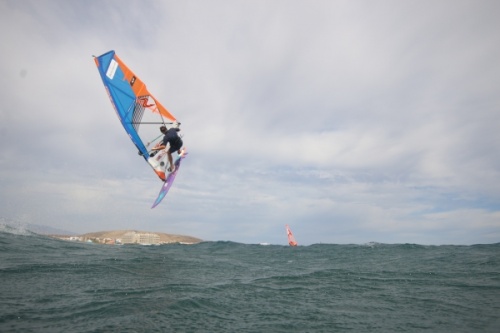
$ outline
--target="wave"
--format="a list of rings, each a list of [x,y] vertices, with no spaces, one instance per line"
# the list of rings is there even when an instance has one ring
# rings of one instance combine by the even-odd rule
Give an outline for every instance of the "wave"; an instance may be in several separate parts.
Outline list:
[[[4,218],[0,218],[0,232],[3,232],[18,235],[36,235],[36,233],[35,233],[29,229],[28,224],[18,222]]]

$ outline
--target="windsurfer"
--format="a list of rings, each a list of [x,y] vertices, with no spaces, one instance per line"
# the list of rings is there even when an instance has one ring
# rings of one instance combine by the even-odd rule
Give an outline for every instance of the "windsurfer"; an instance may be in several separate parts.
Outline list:
[[[167,151],[167,155],[169,163],[169,167],[168,171],[171,172],[175,171],[175,167],[173,163],[172,153],[176,151],[179,155],[181,153],[180,149],[182,148],[183,144],[182,139],[178,136],[177,132],[181,131],[179,127],[172,127],[169,129],[166,128],[166,126],[160,126],[160,130],[164,135],[163,140],[155,147],[152,150],[158,151],[166,148],[167,144],[169,144],[169,148]]]

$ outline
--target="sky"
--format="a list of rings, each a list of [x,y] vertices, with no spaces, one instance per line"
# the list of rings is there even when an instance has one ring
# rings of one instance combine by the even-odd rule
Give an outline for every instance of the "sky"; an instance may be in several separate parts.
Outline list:
[[[299,245],[317,244],[412,243],[427,245],[499,243],[500,239],[500,28],[498,1],[426,0],[413,1],[259,0],[193,1],[110,0],[104,1],[0,0],[0,99],[0,217],[24,223],[45,225],[78,233],[122,229],[132,229],[188,235],[211,241],[286,244],[285,224],[289,224]],[[92,57],[113,50],[147,85],[150,92],[182,123],[183,140],[189,152],[166,199],[155,210],[150,208],[162,184],[138,153],[120,124],[108,98]]]

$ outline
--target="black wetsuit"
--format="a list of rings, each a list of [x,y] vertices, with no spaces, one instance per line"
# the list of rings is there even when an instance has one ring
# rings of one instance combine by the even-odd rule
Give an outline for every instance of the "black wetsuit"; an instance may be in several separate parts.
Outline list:
[[[182,139],[178,136],[177,132],[181,130],[180,129],[175,127],[172,128],[171,128],[166,131],[162,141],[162,145],[166,146],[168,142],[170,145],[170,147],[168,151],[170,153],[177,151],[182,147],[183,143]]]

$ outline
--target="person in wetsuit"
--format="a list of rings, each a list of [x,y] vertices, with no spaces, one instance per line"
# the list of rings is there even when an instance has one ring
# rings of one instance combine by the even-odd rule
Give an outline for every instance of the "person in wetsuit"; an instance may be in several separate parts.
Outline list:
[[[179,154],[181,153],[180,149],[182,148],[183,144],[182,139],[178,136],[177,132],[181,129],[177,127],[173,127],[167,130],[166,126],[160,126],[160,130],[164,135],[163,140],[156,147],[152,149],[158,151],[166,148],[167,144],[169,144],[169,148],[167,152],[168,159],[170,167],[169,167],[168,171],[171,172],[175,171],[175,167],[173,163],[172,154],[175,150]]]

